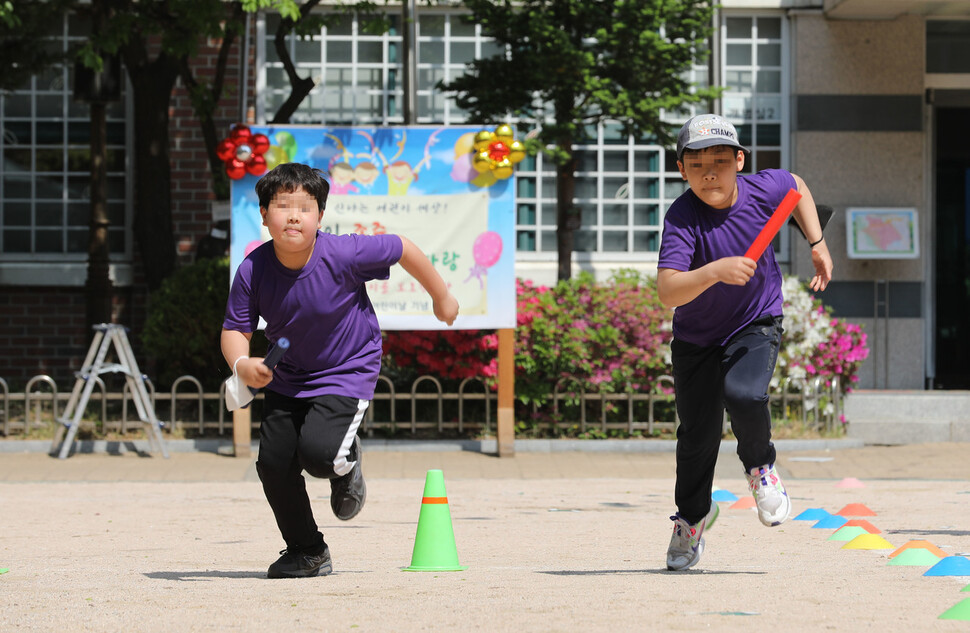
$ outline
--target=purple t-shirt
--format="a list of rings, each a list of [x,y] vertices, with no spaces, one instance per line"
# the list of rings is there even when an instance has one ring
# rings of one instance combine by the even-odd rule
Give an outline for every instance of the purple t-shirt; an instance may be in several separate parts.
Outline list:
[[[769,169],[750,175],[737,176],[738,199],[729,209],[715,209],[704,203],[690,190],[678,197],[666,213],[658,262],[658,267],[684,271],[694,270],[718,259],[729,256],[743,256],[789,190],[798,188],[792,175],[785,170]],[[737,332],[759,318],[782,315],[782,276],[773,251],[769,246],[758,261],[757,271],[745,286],[716,283],[690,302],[674,309],[673,332],[675,338],[701,346],[723,345]]]
[[[284,336],[291,345],[275,369],[269,388],[289,397],[311,397],[325,394],[346,396],[367,400],[372,400],[381,365],[382,343],[380,326],[365,287],[365,281],[389,278],[389,267],[401,259],[403,248],[401,239],[394,235],[334,235],[318,231],[313,254],[304,268],[295,271],[285,268],[276,257],[271,240],[256,248],[239,266],[232,284],[223,325],[225,329],[250,333],[257,329],[260,316],[266,321],[265,335],[271,343]]]

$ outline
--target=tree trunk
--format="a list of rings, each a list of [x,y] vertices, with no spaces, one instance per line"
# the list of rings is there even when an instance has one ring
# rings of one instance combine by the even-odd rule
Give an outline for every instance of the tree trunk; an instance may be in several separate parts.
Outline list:
[[[169,108],[175,83],[179,70],[179,60],[163,53],[151,62],[144,63],[144,57],[125,54],[126,67],[133,86],[135,133],[135,199],[134,232],[137,245],[140,251],[149,290],[156,290],[163,280],[176,270],[176,247],[172,219],[170,189],[173,185],[171,181],[169,124]]]
[[[111,322],[112,288],[109,272],[109,222],[106,205],[106,105],[104,101],[94,100],[90,105],[91,139],[90,143],[91,173],[90,209],[86,293],[86,320],[88,325]]]
[[[558,148],[569,152],[571,158],[566,162],[557,166],[556,190],[557,194],[557,239],[558,261],[558,280],[562,281],[571,279],[571,268],[574,243],[574,233],[580,224],[580,217],[578,209],[574,206],[576,159],[573,153],[572,141],[564,141],[559,143]]]

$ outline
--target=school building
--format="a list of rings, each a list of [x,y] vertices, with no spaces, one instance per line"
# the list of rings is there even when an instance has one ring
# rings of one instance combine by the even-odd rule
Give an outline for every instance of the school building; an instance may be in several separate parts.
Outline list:
[[[733,120],[750,152],[748,170],[785,167],[806,179],[817,202],[835,210],[825,233],[835,264],[835,280],[821,296],[837,316],[865,325],[871,349],[858,386],[879,389],[970,389],[970,158],[970,3],[966,0],[722,0],[708,60],[693,67],[693,80],[728,88],[710,108]],[[23,89],[0,95],[0,376],[13,386],[37,374],[50,374],[63,388],[71,384],[88,346],[84,318],[88,220],[88,108],[72,98],[72,68],[63,65],[35,77]],[[413,37],[404,37],[408,7],[389,7],[392,29],[378,36],[365,33],[352,15],[308,39],[288,39],[287,48],[300,74],[318,81],[289,123],[374,126],[403,124],[403,103],[412,103],[417,125],[464,124],[463,113],[433,86],[462,73],[467,62],[498,50],[477,25],[465,23],[460,2],[414,7]],[[616,125],[603,125],[592,131],[595,140],[581,147],[576,197],[582,213],[573,266],[605,278],[619,266],[655,271],[664,211],[684,189],[672,150],[622,135]],[[115,320],[132,328],[135,347],[148,296],[133,233],[133,143],[139,132],[133,124],[130,86],[124,86],[122,99],[108,110],[110,231]],[[191,263],[202,239],[218,240],[226,206],[214,201],[202,137],[182,85],[171,108],[173,219],[181,263]],[[226,134],[235,122],[267,123],[289,94],[289,81],[272,42],[280,18],[258,13],[232,49],[227,91],[216,117]],[[556,281],[554,165],[538,156],[521,162],[516,171],[516,274],[540,284]],[[786,271],[808,280],[812,273],[808,247],[794,229],[783,229],[775,248]],[[66,19],[54,39],[65,48],[86,35],[85,25]],[[219,42],[206,42],[192,65],[201,74],[212,71]],[[412,68],[402,67],[404,42],[411,42]]]

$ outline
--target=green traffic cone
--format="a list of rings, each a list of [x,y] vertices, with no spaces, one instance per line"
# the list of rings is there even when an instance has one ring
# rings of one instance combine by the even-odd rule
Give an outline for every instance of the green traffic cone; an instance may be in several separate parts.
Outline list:
[[[428,470],[426,480],[415,540],[411,563],[404,571],[460,571],[468,568],[459,563],[449,506],[445,489],[443,474],[442,470]]]
[[[939,616],[938,619],[945,619],[970,621],[970,598],[961,601]]]

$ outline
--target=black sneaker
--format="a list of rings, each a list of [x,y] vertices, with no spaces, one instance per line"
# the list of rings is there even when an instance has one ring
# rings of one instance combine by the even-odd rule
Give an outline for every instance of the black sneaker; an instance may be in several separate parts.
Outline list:
[[[366,499],[366,486],[361,469],[362,453],[359,436],[354,438],[354,447],[356,455],[356,463],[350,472],[345,475],[330,480],[331,488],[331,506],[334,514],[338,519],[346,521],[355,517],[361,511]]]
[[[283,578],[291,578],[312,577],[320,575],[329,575],[332,571],[332,563],[328,547],[325,543],[318,547],[291,551],[287,549],[280,551],[281,557],[269,567],[267,575],[270,579]]]

